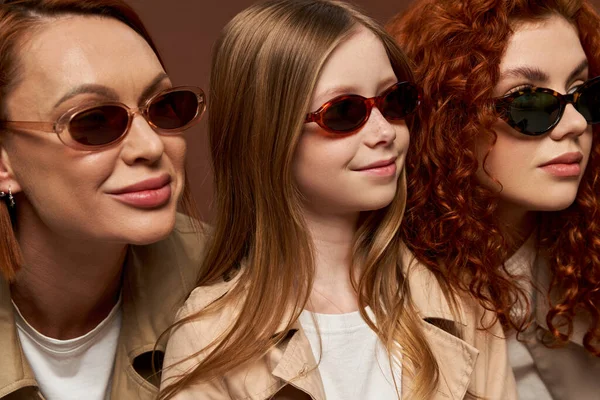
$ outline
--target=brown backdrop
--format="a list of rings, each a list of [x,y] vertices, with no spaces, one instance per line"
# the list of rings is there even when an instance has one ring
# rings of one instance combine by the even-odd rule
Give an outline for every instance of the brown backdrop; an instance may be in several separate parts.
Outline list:
[[[255,2],[254,0],[222,0],[218,1],[184,0],[169,1],[161,0],[127,0],[138,11],[146,24],[158,46],[164,59],[174,84],[194,84],[208,90],[211,48],[222,27],[237,13]],[[187,133],[189,147],[187,167],[193,193],[203,218],[210,219],[210,208],[212,188],[208,154],[205,116],[199,127],[194,128]],[[410,4],[411,0],[352,0],[356,4],[364,8],[369,14],[384,23],[396,13],[402,11]],[[600,0],[593,0],[592,3],[599,9]]]

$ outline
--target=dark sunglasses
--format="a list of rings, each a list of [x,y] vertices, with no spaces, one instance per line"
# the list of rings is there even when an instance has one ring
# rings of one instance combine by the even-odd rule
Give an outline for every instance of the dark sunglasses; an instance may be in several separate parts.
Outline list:
[[[189,128],[199,121],[206,108],[205,94],[200,88],[188,86],[182,86],[167,89],[158,93],[147,100],[144,105],[136,109],[131,109],[127,105],[117,102],[108,102],[92,105],[85,105],[73,108],[64,113],[56,122],[18,121],[0,121],[0,126],[8,128],[40,130],[47,132],[54,132],[64,144],[75,149],[88,150],[99,149],[116,143],[123,139],[130,128],[135,114],[141,114],[155,131],[166,134],[179,133]]]
[[[526,88],[496,99],[496,109],[505,121],[516,130],[526,135],[535,136],[541,135],[553,129],[559,122],[567,105],[572,104],[577,111],[584,117],[589,124],[595,124],[600,122],[600,76],[587,81],[570,94],[563,95],[551,89],[532,87]]]
[[[339,96],[322,105],[317,111],[307,114],[305,123],[315,122],[326,131],[336,134],[346,134],[354,132],[363,126],[368,120],[373,107],[377,107],[383,116],[388,120],[394,121],[403,119],[416,110],[420,102],[420,92],[416,85],[409,82],[399,82],[389,88],[379,96],[368,98],[353,94]]]

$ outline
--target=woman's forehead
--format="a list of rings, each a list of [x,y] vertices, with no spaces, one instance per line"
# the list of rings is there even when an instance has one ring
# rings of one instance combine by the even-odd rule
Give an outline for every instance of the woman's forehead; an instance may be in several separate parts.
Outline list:
[[[552,84],[562,86],[570,84],[567,80],[576,72],[583,72],[581,66],[586,64],[586,55],[576,30],[568,21],[559,16],[553,16],[541,21],[522,22],[518,25],[509,40],[504,54],[500,64],[501,81],[524,81],[538,85],[548,85]],[[556,87],[562,91],[564,88]]]
[[[123,97],[138,94],[163,68],[149,44],[138,34],[126,25],[112,18],[80,16],[70,16],[57,19],[41,27],[25,44],[19,56],[20,66],[19,85],[14,89],[15,96],[20,92],[42,98],[52,106],[66,93],[82,85],[96,84],[112,88]]]

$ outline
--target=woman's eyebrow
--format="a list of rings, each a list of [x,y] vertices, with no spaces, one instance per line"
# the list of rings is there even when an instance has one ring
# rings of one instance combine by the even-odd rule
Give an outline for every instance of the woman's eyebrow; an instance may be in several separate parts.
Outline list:
[[[522,66],[520,67],[512,68],[506,71],[501,74],[501,79],[504,79],[514,77],[522,77],[534,82],[546,82],[550,80],[549,75],[537,67],[527,66]],[[583,59],[577,66],[569,75],[567,79],[567,83],[571,81],[584,71],[589,65],[587,59]]]
[[[516,77],[522,77],[534,82],[546,82],[550,79],[548,74],[547,74],[537,67],[526,66],[522,66],[507,70],[501,74],[501,79]]]
[[[104,97],[108,98],[112,100],[117,100],[118,96],[117,92],[113,89],[102,85],[96,84],[84,84],[74,88],[61,97],[54,106],[55,109],[61,104],[66,101],[80,94],[89,93],[98,94]]]
[[[98,84],[84,84],[74,88],[61,97],[54,106],[55,109],[64,102],[78,95],[87,93],[96,94],[115,101],[119,99],[118,93],[113,88]],[[168,78],[167,74],[161,71],[144,90],[140,96],[140,103],[147,98],[156,92],[157,89],[164,80]]]
[[[138,103],[141,104],[145,100],[151,97],[157,90],[165,79],[168,79],[168,75],[164,72],[161,72],[148,84],[138,99]]]
[[[588,59],[584,59],[583,61],[579,63],[577,67],[572,71],[567,80],[567,84],[568,83],[572,81],[576,78],[584,71],[589,67]]]

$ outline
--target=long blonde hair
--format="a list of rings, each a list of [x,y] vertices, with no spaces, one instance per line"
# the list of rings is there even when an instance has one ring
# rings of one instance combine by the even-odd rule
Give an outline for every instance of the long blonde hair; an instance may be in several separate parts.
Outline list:
[[[283,322],[290,328],[305,306],[310,295],[314,274],[313,248],[303,219],[301,197],[293,177],[292,164],[312,94],[324,64],[335,47],[362,26],[374,33],[383,43],[397,77],[401,80],[411,80],[412,76],[405,57],[393,40],[378,24],[347,3],[327,0],[282,0],[257,4],[237,15],[225,28],[215,47],[212,66],[209,123],[210,146],[214,171],[216,216],[212,241],[197,285],[207,287],[237,273],[238,283],[226,295],[199,313],[178,322],[174,327],[243,299],[239,316],[219,339],[205,359],[191,371],[162,390],[160,399],[168,399],[193,382],[210,380],[224,375],[241,364],[258,359],[285,337],[277,329]],[[428,398],[437,387],[438,373],[437,364],[420,329],[421,320],[412,306],[400,259],[400,226],[406,202],[406,177],[402,174],[397,195],[389,207],[364,214],[354,242],[354,262],[363,272],[356,286],[362,315],[387,348],[390,360],[402,360],[404,371],[412,375],[415,398]],[[363,311],[367,304],[372,308],[377,324]]]

